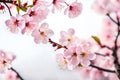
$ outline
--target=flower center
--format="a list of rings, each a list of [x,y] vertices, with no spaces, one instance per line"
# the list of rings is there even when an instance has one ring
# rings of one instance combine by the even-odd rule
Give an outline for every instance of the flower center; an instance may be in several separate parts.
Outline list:
[[[77,54],[75,53],[74,52],[72,56],[74,57],[77,57]]]
[[[56,0],[52,0],[54,1],[51,3],[56,4]]]
[[[72,41],[72,38],[68,38],[67,41],[70,42]]]
[[[81,63],[80,64],[79,62],[78,67],[83,67]]]
[[[14,25],[17,25],[18,27],[18,22],[20,21],[16,19],[14,23]]]
[[[35,15],[35,11],[31,11],[29,15],[30,17],[34,15]]]
[[[72,11],[74,9],[73,6],[69,6],[69,10]]]
[[[44,36],[46,34],[43,32],[44,31],[40,32],[40,35]]]
[[[84,57],[88,54],[84,52],[82,52],[81,56],[82,54],[82,57]]]

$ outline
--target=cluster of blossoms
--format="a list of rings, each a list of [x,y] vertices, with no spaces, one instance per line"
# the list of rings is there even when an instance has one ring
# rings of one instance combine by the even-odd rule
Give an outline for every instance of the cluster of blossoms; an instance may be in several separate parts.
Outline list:
[[[92,36],[92,40],[84,40],[80,39],[74,35],[75,33],[74,29],[70,28],[67,32],[63,31],[60,32],[60,36],[59,43],[52,41],[51,37],[54,33],[49,27],[49,25],[45,22],[41,22],[46,19],[50,11],[54,14],[56,10],[64,10],[64,15],[68,15],[69,18],[73,18],[78,17],[82,10],[82,5],[79,1],[78,3],[77,0],[72,3],[68,4],[65,0],[52,0],[52,2],[50,2],[43,0],[33,0],[32,4],[29,5],[27,2],[23,3],[19,0],[7,0],[0,2],[4,4],[0,4],[0,9],[6,8],[2,5],[5,4],[9,11],[11,18],[7,20],[5,22],[9,30],[13,33],[18,33],[20,30],[23,35],[26,33],[30,33],[32,37],[33,37],[36,44],[43,43],[45,44],[48,43],[52,44],[52,47],[57,47],[56,50],[61,49],[63,49],[63,51],[59,53],[56,54],[56,59],[58,63],[61,68],[65,69],[67,68],[71,70],[75,69],[79,71],[83,74],[83,76],[89,79],[90,80],[119,80],[120,78],[120,58],[119,51],[120,46],[119,42],[120,36],[119,38],[120,32],[120,15],[119,11],[120,7],[120,1],[118,0],[94,0],[94,2],[92,6],[92,8],[98,12],[103,14],[107,16],[108,17],[104,19],[103,28],[101,35],[97,36]],[[0,72],[6,72],[6,79],[9,80],[19,80],[19,79],[23,80],[21,76],[10,66],[11,62],[15,59],[15,55],[2,51],[0,51]],[[18,14],[14,17],[11,12],[12,8],[12,6],[6,3],[10,3],[16,7]],[[24,11],[24,12],[21,16],[20,11],[20,10]]]
[[[17,73],[13,70],[15,69],[11,70],[12,69],[11,64],[15,58],[15,56],[12,52],[8,52],[1,50],[0,51],[0,73],[6,73],[5,77],[6,75],[6,80],[19,80]]]
[[[96,55],[91,51],[92,47],[92,43],[91,43],[87,41],[78,39],[76,36],[74,36],[75,31],[73,29],[69,29],[68,32],[62,31],[61,32],[61,37],[59,41],[60,41],[60,44],[65,45],[63,46],[67,46],[66,47],[63,53],[61,54],[57,54],[57,61],[61,67],[66,68],[64,67],[68,67],[70,69],[74,69],[78,67],[88,67],[90,64],[91,63],[90,60],[94,60]]]

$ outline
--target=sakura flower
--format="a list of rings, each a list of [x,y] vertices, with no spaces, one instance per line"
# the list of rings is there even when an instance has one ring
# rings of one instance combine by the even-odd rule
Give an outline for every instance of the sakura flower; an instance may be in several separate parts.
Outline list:
[[[86,41],[82,41],[80,46],[77,47],[76,52],[80,54],[78,56],[80,60],[82,65],[85,66],[85,67],[90,65],[90,60],[94,60],[96,57],[96,55],[91,51],[92,47],[91,43]]]
[[[52,1],[53,7],[52,11],[54,14],[55,10],[55,9],[60,10],[64,7],[62,4],[63,2],[64,4],[65,0],[54,0]]]
[[[90,74],[90,80],[109,80],[109,78],[102,73],[105,72],[100,70],[94,69],[93,69]]]
[[[102,29],[101,33],[102,32],[100,36],[100,38],[102,42],[102,44],[107,45],[110,47],[113,47],[114,45],[114,40],[116,35],[117,29],[117,25],[112,22],[109,18],[105,18],[103,21],[103,25]]]
[[[93,9],[97,12],[103,14],[109,13],[109,12],[106,8],[107,4],[108,6],[110,2],[110,0],[94,0],[94,3],[92,5],[92,9]]]
[[[5,22],[8,27],[12,33],[14,33],[18,32],[18,30],[23,28],[24,24],[24,19],[19,15],[18,14],[15,18],[15,16],[11,16],[11,19],[10,19]]]
[[[64,53],[64,55],[68,64],[68,68],[70,69],[74,69],[77,65],[78,67],[79,62],[80,63],[78,55],[80,54],[76,53],[77,46],[72,46],[71,48],[67,49]]]
[[[67,62],[64,55],[59,53],[56,55],[56,60],[61,68],[64,69],[67,67]]]
[[[37,43],[37,44],[41,42],[43,43],[47,43],[48,42],[50,37],[53,35],[53,31],[52,30],[48,28],[48,24],[47,23],[43,23],[43,25],[42,23],[40,27],[33,30],[32,35],[34,38],[35,43]]]
[[[68,5],[69,6],[65,9],[64,14],[66,15],[68,13],[69,18],[74,18],[80,15],[80,14],[82,10],[82,4],[77,2],[73,2],[72,4]]]
[[[23,16],[25,20],[25,25],[21,32],[22,32],[23,35],[26,31],[26,33],[30,32],[34,31],[32,30],[38,26],[38,23],[37,23],[33,21],[32,22],[29,16],[29,15],[25,15]]]
[[[42,6],[49,7],[49,3],[45,0],[34,0],[33,5],[36,6],[37,5],[38,6]]]
[[[61,34],[61,38],[59,40],[60,44],[61,44],[68,47],[69,46],[75,42],[77,38],[77,37],[74,36],[75,32],[74,29],[70,28],[70,30],[69,28],[67,32],[63,31],[61,31],[60,36]]]
[[[49,11],[47,7],[43,5],[39,6],[40,5],[35,5],[35,6],[29,9],[27,13],[27,14],[31,17],[32,21],[40,21],[44,20],[47,16]]]
[[[7,71],[5,76],[6,80],[19,80],[17,77],[17,75],[14,71],[10,70]]]
[[[2,73],[6,71],[10,66],[10,65],[15,58],[15,57],[11,52],[10,55],[8,51],[8,53],[3,51],[0,51],[0,73]]]
[[[120,8],[120,4],[119,6],[120,2],[119,0],[95,0],[92,6],[92,8],[96,11],[100,13],[106,14],[107,13],[113,13],[116,12],[114,13],[119,12]],[[114,6],[114,7],[113,8],[113,6]]]

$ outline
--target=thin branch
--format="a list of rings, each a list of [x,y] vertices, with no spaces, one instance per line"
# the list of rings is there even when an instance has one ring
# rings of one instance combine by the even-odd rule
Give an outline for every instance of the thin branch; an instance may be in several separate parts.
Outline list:
[[[114,43],[114,47],[112,55],[114,58],[114,62],[116,70],[116,73],[119,79],[120,79],[120,65],[118,59],[117,52],[119,47],[117,45],[118,38],[120,34],[120,23],[118,17],[117,18],[117,22],[118,20],[117,25],[118,29],[116,38],[115,39]]]
[[[94,65],[90,64],[90,66],[99,70],[105,71],[106,72],[115,73],[115,70],[111,70],[102,68]]]
[[[20,75],[15,69],[11,67],[10,69],[14,71],[17,75],[18,78],[20,78],[20,80],[24,80]]]
[[[13,1],[11,0],[0,0],[0,2],[7,3],[13,3]]]
[[[8,5],[4,2],[3,2],[7,8],[9,12],[10,16],[12,16],[12,14]]]
[[[97,52],[94,53],[97,55],[99,55],[105,57],[109,55],[102,54]]]
[[[116,24],[118,24],[118,22],[116,21],[111,17],[109,13],[107,14],[106,14],[111,20],[112,21]]]
[[[106,45],[100,45],[101,48],[106,48],[110,50],[114,50],[113,49]]]
[[[66,46],[62,46],[61,44],[55,42],[50,39],[49,38],[49,42],[53,45],[51,46],[56,47],[58,48],[55,50],[62,48],[68,49],[67,48]]]

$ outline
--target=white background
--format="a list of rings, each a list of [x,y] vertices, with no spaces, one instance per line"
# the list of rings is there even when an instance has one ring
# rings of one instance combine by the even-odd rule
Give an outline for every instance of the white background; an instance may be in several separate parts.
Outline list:
[[[38,44],[38,45],[34,43],[33,38],[29,35],[21,35],[20,33],[16,34],[12,34],[7,28],[5,25],[4,21],[9,18],[9,15],[7,11],[6,11],[3,15],[1,11],[0,18],[0,49],[7,50],[5,51],[10,51],[14,52],[16,56],[16,60],[14,61],[12,65],[20,74],[25,80],[85,80],[81,78],[79,73],[77,71],[61,70],[57,64],[55,58],[55,54],[54,48],[52,48],[50,44],[45,44],[47,45],[42,44]],[[60,31],[63,30],[67,31],[68,28],[74,28],[76,32],[76,35],[80,38],[86,38],[86,39],[91,37],[91,35],[96,35],[96,34],[101,31],[99,30],[101,26],[102,16],[101,16],[93,11],[92,9],[91,11],[91,3],[94,1],[92,0],[77,0],[83,3],[83,10],[81,15],[78,17],[73,19],[69,19],[68,17],[63,15],[63,13],[57,12],[59,13],[51,14],[51,12],[45,21],[49,24],[49,27],[54,31],[55,35],[51,38],[57,42],[59,42],[58,41],[60,37]]]

